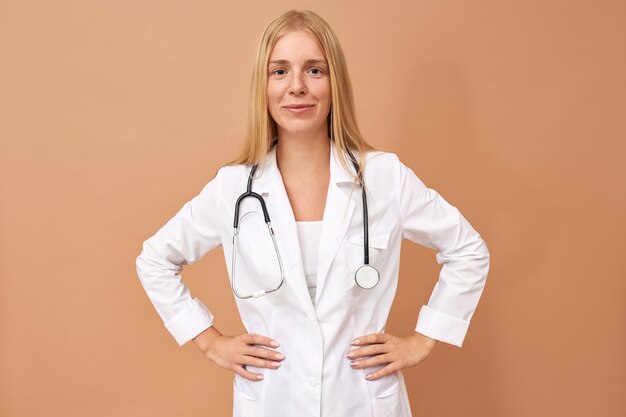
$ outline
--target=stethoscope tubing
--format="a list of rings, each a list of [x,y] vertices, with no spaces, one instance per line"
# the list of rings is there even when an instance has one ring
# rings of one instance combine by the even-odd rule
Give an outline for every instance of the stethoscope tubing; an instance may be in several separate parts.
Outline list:
[[[246,191],[240,195],[236,201],[233,225],[234,229],[233,242],[232,271],[232,288],[235,295],[240,299],[257,298],[268,293],[274,292],[282,286],[285,277],[282,262],[276,241],[269,214],[264,200],[262,196],[252,191],[252,181],[259,164],[254,164],[249,174]],[[241,203],[248,197],[256,199],[261,205],[265,222],[271,237],[281,272],[281,280],[279,284],[275,289],[269,290],[259,290],[249,295],[242,295],[237,292],[235,282],[236,254],[238,243],[239,212]],[[368,211],[365,187],[363,180],[363,176],[358,164],[353,154],[347,150],[356,171],[362,191],[363,211],[364,245],[364,265],[357,270],[355,274],[355,280],[359,286],[366,289],[369,289],[378,284],[379,276],[378,271],[373,267],[369,265],[369,236]],[[359,274],[363,277],[360,281]],[[370,284],[362,285],[363,282]]]

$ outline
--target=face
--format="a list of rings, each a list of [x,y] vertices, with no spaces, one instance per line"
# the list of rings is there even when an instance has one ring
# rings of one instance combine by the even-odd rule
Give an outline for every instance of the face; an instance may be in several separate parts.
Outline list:
[[[331,92],[328,66],[320,46],[314,35],[307,31],[294,31],[288,33],[279,39],[271,53],[268,68],[267,97],[268,108],[272,117],[277,124],[279,135],[285,134],[328,135],[326,122],[331,102]]]

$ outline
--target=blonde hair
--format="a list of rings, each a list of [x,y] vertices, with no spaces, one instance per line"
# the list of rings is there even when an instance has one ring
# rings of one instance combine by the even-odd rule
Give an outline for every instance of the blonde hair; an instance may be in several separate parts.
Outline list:
[[[358,128],[355,113],[353,94],[344,55],[337,36],[325,20],[312,11],[292,9],[286,12],[269,23],[264,32],[257,46],[250,88],[250,99],[245,138],[239,157],[225,165],[245,164],[250,165],[263,163],[268,152],[276,143],[277,127],[268,110],[266,93],[268,73],[268,64],[271,53],[275,45],[280,38],[291,31],[306,30],[313,34],[317,39],[328,63],[331,89],[331,104],[327,123],[329,135],[339,152],[341,165],[347,172],[352,173],[345,156],[346,151],[353,161],[357,162],[350,150],[359,151],[359,172],[353,177],[361,184],[365,160],[365,151],[377,150],[365,141]]]

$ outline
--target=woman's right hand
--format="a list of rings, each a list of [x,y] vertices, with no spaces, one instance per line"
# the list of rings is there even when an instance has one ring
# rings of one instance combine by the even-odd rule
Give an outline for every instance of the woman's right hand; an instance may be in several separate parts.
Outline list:
[[[204,354],[217,365],[225,369],[231,370],[245,378],[254,381],[263,379],[263,375],[251,372],[246,369],[246,365],[262,368],[277,369],[280,365],[280,361],[284,360],[284,355],[274,350],[254,345],[260,345],[272,348],[279,347],[279,343],[268,337],[255,334],[244,333],[237,336],[227,336],[223,335],[212,326],[193,339]]]

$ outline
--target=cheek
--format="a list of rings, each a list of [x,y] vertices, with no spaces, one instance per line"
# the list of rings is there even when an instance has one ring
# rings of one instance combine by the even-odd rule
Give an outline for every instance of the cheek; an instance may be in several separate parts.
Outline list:
[[[280,91],[274,86],[268,85],[266,96],[267,104],[268,102],[268,107],[272,109],[277,108],[280,102],[281,96]]]
[[[331,91],[330,84],[328,83],[324,83],[319,86],[318,95],[318,97],[323,98],[325,101],[330,102],[331,100]]]

